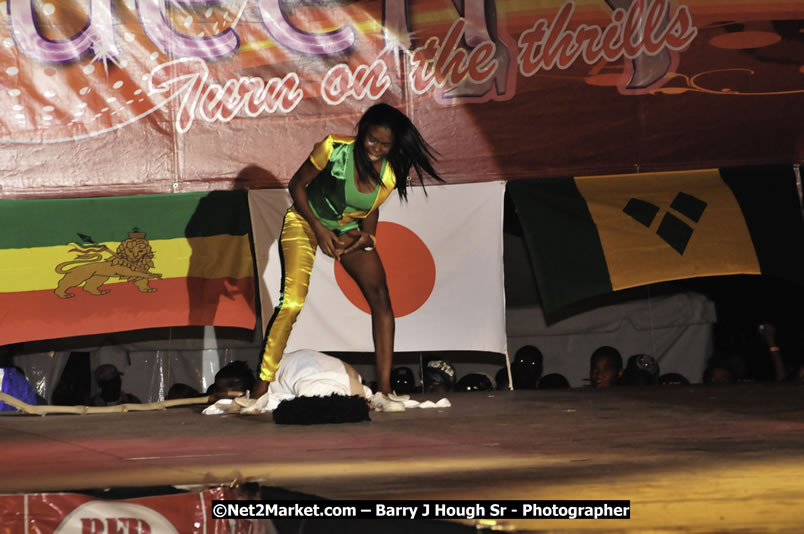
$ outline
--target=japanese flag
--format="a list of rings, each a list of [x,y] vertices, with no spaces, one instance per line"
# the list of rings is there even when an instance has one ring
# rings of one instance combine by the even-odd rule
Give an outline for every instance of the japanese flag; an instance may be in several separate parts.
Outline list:
[[[395,192],[380,208],[376,247],[384,266],[396,322],[395,351],[471,350],[506,353],[502,234],[503,181],[469,184],[428,186],[425,194],[421,187],[409,188],[408,203],[400,201]],[[366,302],[355,283],[338,262],[318,250],[307,299],[290,336],[286,352],[304,348],[325,351],[372,352],[373,348],[370,311]],[[260,281],[262,324],[264,330],[279,299],[282,272],[278,244],[284,214],[291,201],[285,190],[255,190],[248,193]]]

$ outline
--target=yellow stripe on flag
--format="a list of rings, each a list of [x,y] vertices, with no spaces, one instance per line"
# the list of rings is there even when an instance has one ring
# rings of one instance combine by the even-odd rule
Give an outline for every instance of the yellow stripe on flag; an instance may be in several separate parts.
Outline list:
[[[737,201],[717,170],[709,170],[628,175],[613,175],[575,178],[577,186],[586,203],[597,227],[608,267],[613,289],[617,290],[662,281],[694,277],[733,274],[760,274],[760,268],[748,228]],[[692,230],[683,253],[679,252],[657,233],[665,218],[677,225],[681,222]],[[680,193],[689,195],[706,203],[697,222],[670,206]],[[625,208],[632,199],[654,206],[657,210],[648,228],[625,212]]]
[[[211,237],[183,238],[149,241],[154,253],[154,267],[148,272],[161,274],[163,279],[193,277],[216,279],[221,278],[241,279],[253,276],[253,270],[248,236],[216,235]],[[79,253],[70,251],[76,245],[64,245],[26,249],[0,249],[0,293],[4,293],[54,289],[65,274],[56,273],[55,269],[59,264],[75,260]],[[102,243],[114,252],[118,248],[119,242]],[[80,268],[88,263],[77,263],[65,266],[65,270]],[[110,277],[107,283],[126,282],[116,277]],[[102,256],[104,261],[112,256],[106,251]]]

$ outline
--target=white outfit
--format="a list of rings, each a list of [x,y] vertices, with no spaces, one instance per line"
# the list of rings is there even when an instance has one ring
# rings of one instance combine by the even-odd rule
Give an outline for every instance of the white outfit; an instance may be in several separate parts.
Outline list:
[[[314,350],[302,349],[283,355],[274,380],[269,383],[268,392],[258,399],[221,399],[204,410],[203,414],[214,415],[230,412],[235,412],[255,414],[273,411],[280,402],[302,396],[327,396],[333,394],[351,396],[350,379],[343,362],[336,358]],[[371,390],[363,384],[363,395],[369,399],[372,394]]]
[[[283,355],[281,362],[274,381],[269,384],[268,392],[271,398],[269,402],[269,410],[273,410],[279,402],[301,396],[327,396],[334,393],[340,395],[351,396],[350,379],[343,362],[339,359],[314,350],[306,349],[301,349]],[[371,397],[371,390],[363,384],[364,397]]]
[[[273,411],[283,401],[302,396],[327,396],[333,394],[351,396],[350,379],[343,362],[339,359],[314,350],[302,349],[283,355],[274,381],[270,382],[267,393],[258,399],[223,399],[206,408],[203,413],[210,415],[232,412],[255,414]],[[408,399],[391,402],[399,408],[384,406],[380,399],[373,399],[374,408],[379,411],[402,411],[406,408],[443,408],[451,406],[447,399],[441,399],[437,404],[430,401],[422,403]],[[367,386],[362,385],[364,398],[372,399],[372,392]]]

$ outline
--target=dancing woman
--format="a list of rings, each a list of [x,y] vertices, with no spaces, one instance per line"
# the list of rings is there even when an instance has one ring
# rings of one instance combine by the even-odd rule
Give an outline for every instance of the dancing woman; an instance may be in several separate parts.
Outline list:
[[[375,247],[379,208],[395,188],[401,199],[407,200],[407,179],[412,166],[423,186],[423,173],[443,182],[433,167],[434,155],[430,146],[405,114],[386,104],[376,104],[368,109],[358,122],[356,138],[331,134],[315,146],[310,156],[295,173],[288,186],[294,204],[286,212],[280,239],[283,275],[281,296],[267,329],[254,397],[262,395],[274,379],[292,327],[304,303],[317,247],[329,256],[338,260],[360,288],[370,307],[379,394],[372,401],[378,410],[402,410],[401,403],[389,398],[395,324],[383,266]]]

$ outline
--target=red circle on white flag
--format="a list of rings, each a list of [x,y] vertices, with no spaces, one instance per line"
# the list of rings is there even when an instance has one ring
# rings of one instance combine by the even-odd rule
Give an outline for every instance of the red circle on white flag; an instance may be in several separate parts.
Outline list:
[[[429,298],[434,288],[436,277],[436,271],[434,259],[429,249],[420,237],[408,228],[399,224],[390,222],[379,222],[377,229],[377,243],[376,248],[384,267],[391,301],[395,317],[403,317],[419,309]],[[365,313],[370,313],[370,308],[356,283],[337,260],[334,264],[336,282],[349,301]]]

